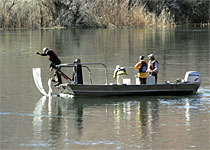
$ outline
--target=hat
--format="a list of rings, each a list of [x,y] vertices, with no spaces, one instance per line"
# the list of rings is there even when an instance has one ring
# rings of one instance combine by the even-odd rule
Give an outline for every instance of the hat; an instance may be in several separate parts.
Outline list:
[[[116,69],[120,68],[120,65],[118,65],[117,64]]]
[[[46,47],[44,48],[43,49],[43,53],[44,53],[48,50],[50,49]]]
[[[146,57],[143,56],[139,56],[139,59],[142,60]]]
[[[149,54],[148,56],[149,58],[153,58],[154,60],[154,54]]]

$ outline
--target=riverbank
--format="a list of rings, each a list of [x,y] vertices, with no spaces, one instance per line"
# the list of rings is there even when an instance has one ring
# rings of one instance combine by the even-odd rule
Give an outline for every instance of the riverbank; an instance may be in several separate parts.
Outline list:
[[[35,29],[39,28],[66,27],[73,27],[96,28],[102,28],[124,26],[173,26],[187,24],[191,24],[205,26],[209,26],[210,22],[210,2],[197,0],[193,1],[160,0],[154,1],[144,0],[139,2],[138,0],[123,0],[119,1],[115,0],[106,1],[90,0],[82,1],[84,0],[62,0],[58,1],[54,0],[49,1],[45,0],[15,0],[9,1],[5,0],[1,0],[0,5],[1,12],[0,13],[0,29],[21,28],[31,28]]]

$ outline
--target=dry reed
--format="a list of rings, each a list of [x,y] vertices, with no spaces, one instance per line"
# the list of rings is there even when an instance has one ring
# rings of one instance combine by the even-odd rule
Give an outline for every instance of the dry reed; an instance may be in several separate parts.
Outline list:
[[[160,15],[161,16],[157,16],[153,13],[150,13],[146,11],[143,4],[134,3],[130,7],[127,0],[76,0],[79,5],[80,14],[81,14],[92,19],[86,19],[86,22],[83,22],[84,24],[88,24],[93,27],[93,24],[99,27],[105,27],[128,26],[147,26],[164,25],[168,25],[175,24],[175,19],[170,13],[168,9],[164,9]],[[0,28],[40,28],[54,26],[62,26],[65,19],[62,15],[62,13],[55,9],[54,3],[46,0],[10,0],[12,1],[5,0],[1,0],[0,5],[1,12],[0,13]],[[77,26],[77,24],[74,25]]]
[[[49,26],[49,24],[53,21],[52,16],[49,12],[48,9],[43,9],[45,6],[40,2],[42,1],[34,0],[10,0],[12,1],[5,0],[1,0],[0,5],[0,9],[2,10],[0,13],[0,28],[39,28],[43,26]]]
[[[102,0],[100,1],[96,0],[92,0],[90,6],[89,14],[95,17],[96,22],[97,21],[98,25],[103,27],[104,26],[147,26],[162,25],[166,26],[167,25],[171,25],[175,24],[175,20],[173,14],[172,16],[167,8],[166,8],[162,10],[161,15],[157,16],[153,13],[149,13],[145,8],[144,4],[135,3],[130,7],[127,0],[119,0],[121,1],[113,0],[108,1],[106,0]]]

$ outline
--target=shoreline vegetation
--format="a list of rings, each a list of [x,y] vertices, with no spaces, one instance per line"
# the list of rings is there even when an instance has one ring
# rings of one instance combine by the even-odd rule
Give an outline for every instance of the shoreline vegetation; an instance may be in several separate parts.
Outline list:
[[[75,27],[92,28],[122,27],[143,26],[141,27],[150,26],[168,26],[185,25],[190,24],[196,26],[210,26],[210,1],[206,0],[133,0],[0,0],[0,29],[28,29],[61,28]]]

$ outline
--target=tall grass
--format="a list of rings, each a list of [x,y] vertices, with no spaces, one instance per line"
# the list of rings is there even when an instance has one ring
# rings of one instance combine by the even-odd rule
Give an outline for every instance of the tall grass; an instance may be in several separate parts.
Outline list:
[[[161,16],[157,16],[153,13],[150,13],[145,10],[144,4],[138,3],[134,3],[130,7],[127,0],[72,0],[71,3],[65,3],[61,1],[57,1],[54,4],[53,0],[49,1],[50,0],[1,0],[0,3],[0,21],[0,28],[38,28],[56,26],[66,26],[66,19],[63,15],[67,16],[71,14],[70,12],[64,12],[65,9],[61,8],[58,8],[58,6],[68,8],[72,8],[66,10],[73,10],[74,6],[73,2],[76,3],[79,11],[79,19],[74,17],[78,17],[78,15],[72,16],[70,17],[75,20],[75,24],[71,24],[71,26],[77,26],[78,24],[90,27],[105,27],[128,26],[145,26],[166,25],[170,25],[175,23],[174,17],[170,13],[168,9],[164,9],[160,15]]]
[[[0,3],[0,13],[0,28],[39,28],[43,26],[49,26],[52,21],[53,21],[52,16],[48,10],[49,9],[44,9],[45,6],[40,2],[42,1],[34,0],[1,0]]]
[[[161,16],[157,16],[153,13],[149,13],[145,8],[145,4],[137,2],[132,4],[132,6],[129,6],[128,0],[91,0],[88,2],[82,2],[82,3],[81,7],[85,7],[86,11],[89,15],[93,17],[96,23],[99,27],[126,26],[144,26],[165,25],[171,25],[175,24],[175,20],[173,16],[170,13],[168,9],[163,9],[161,14],[159,15]]]

